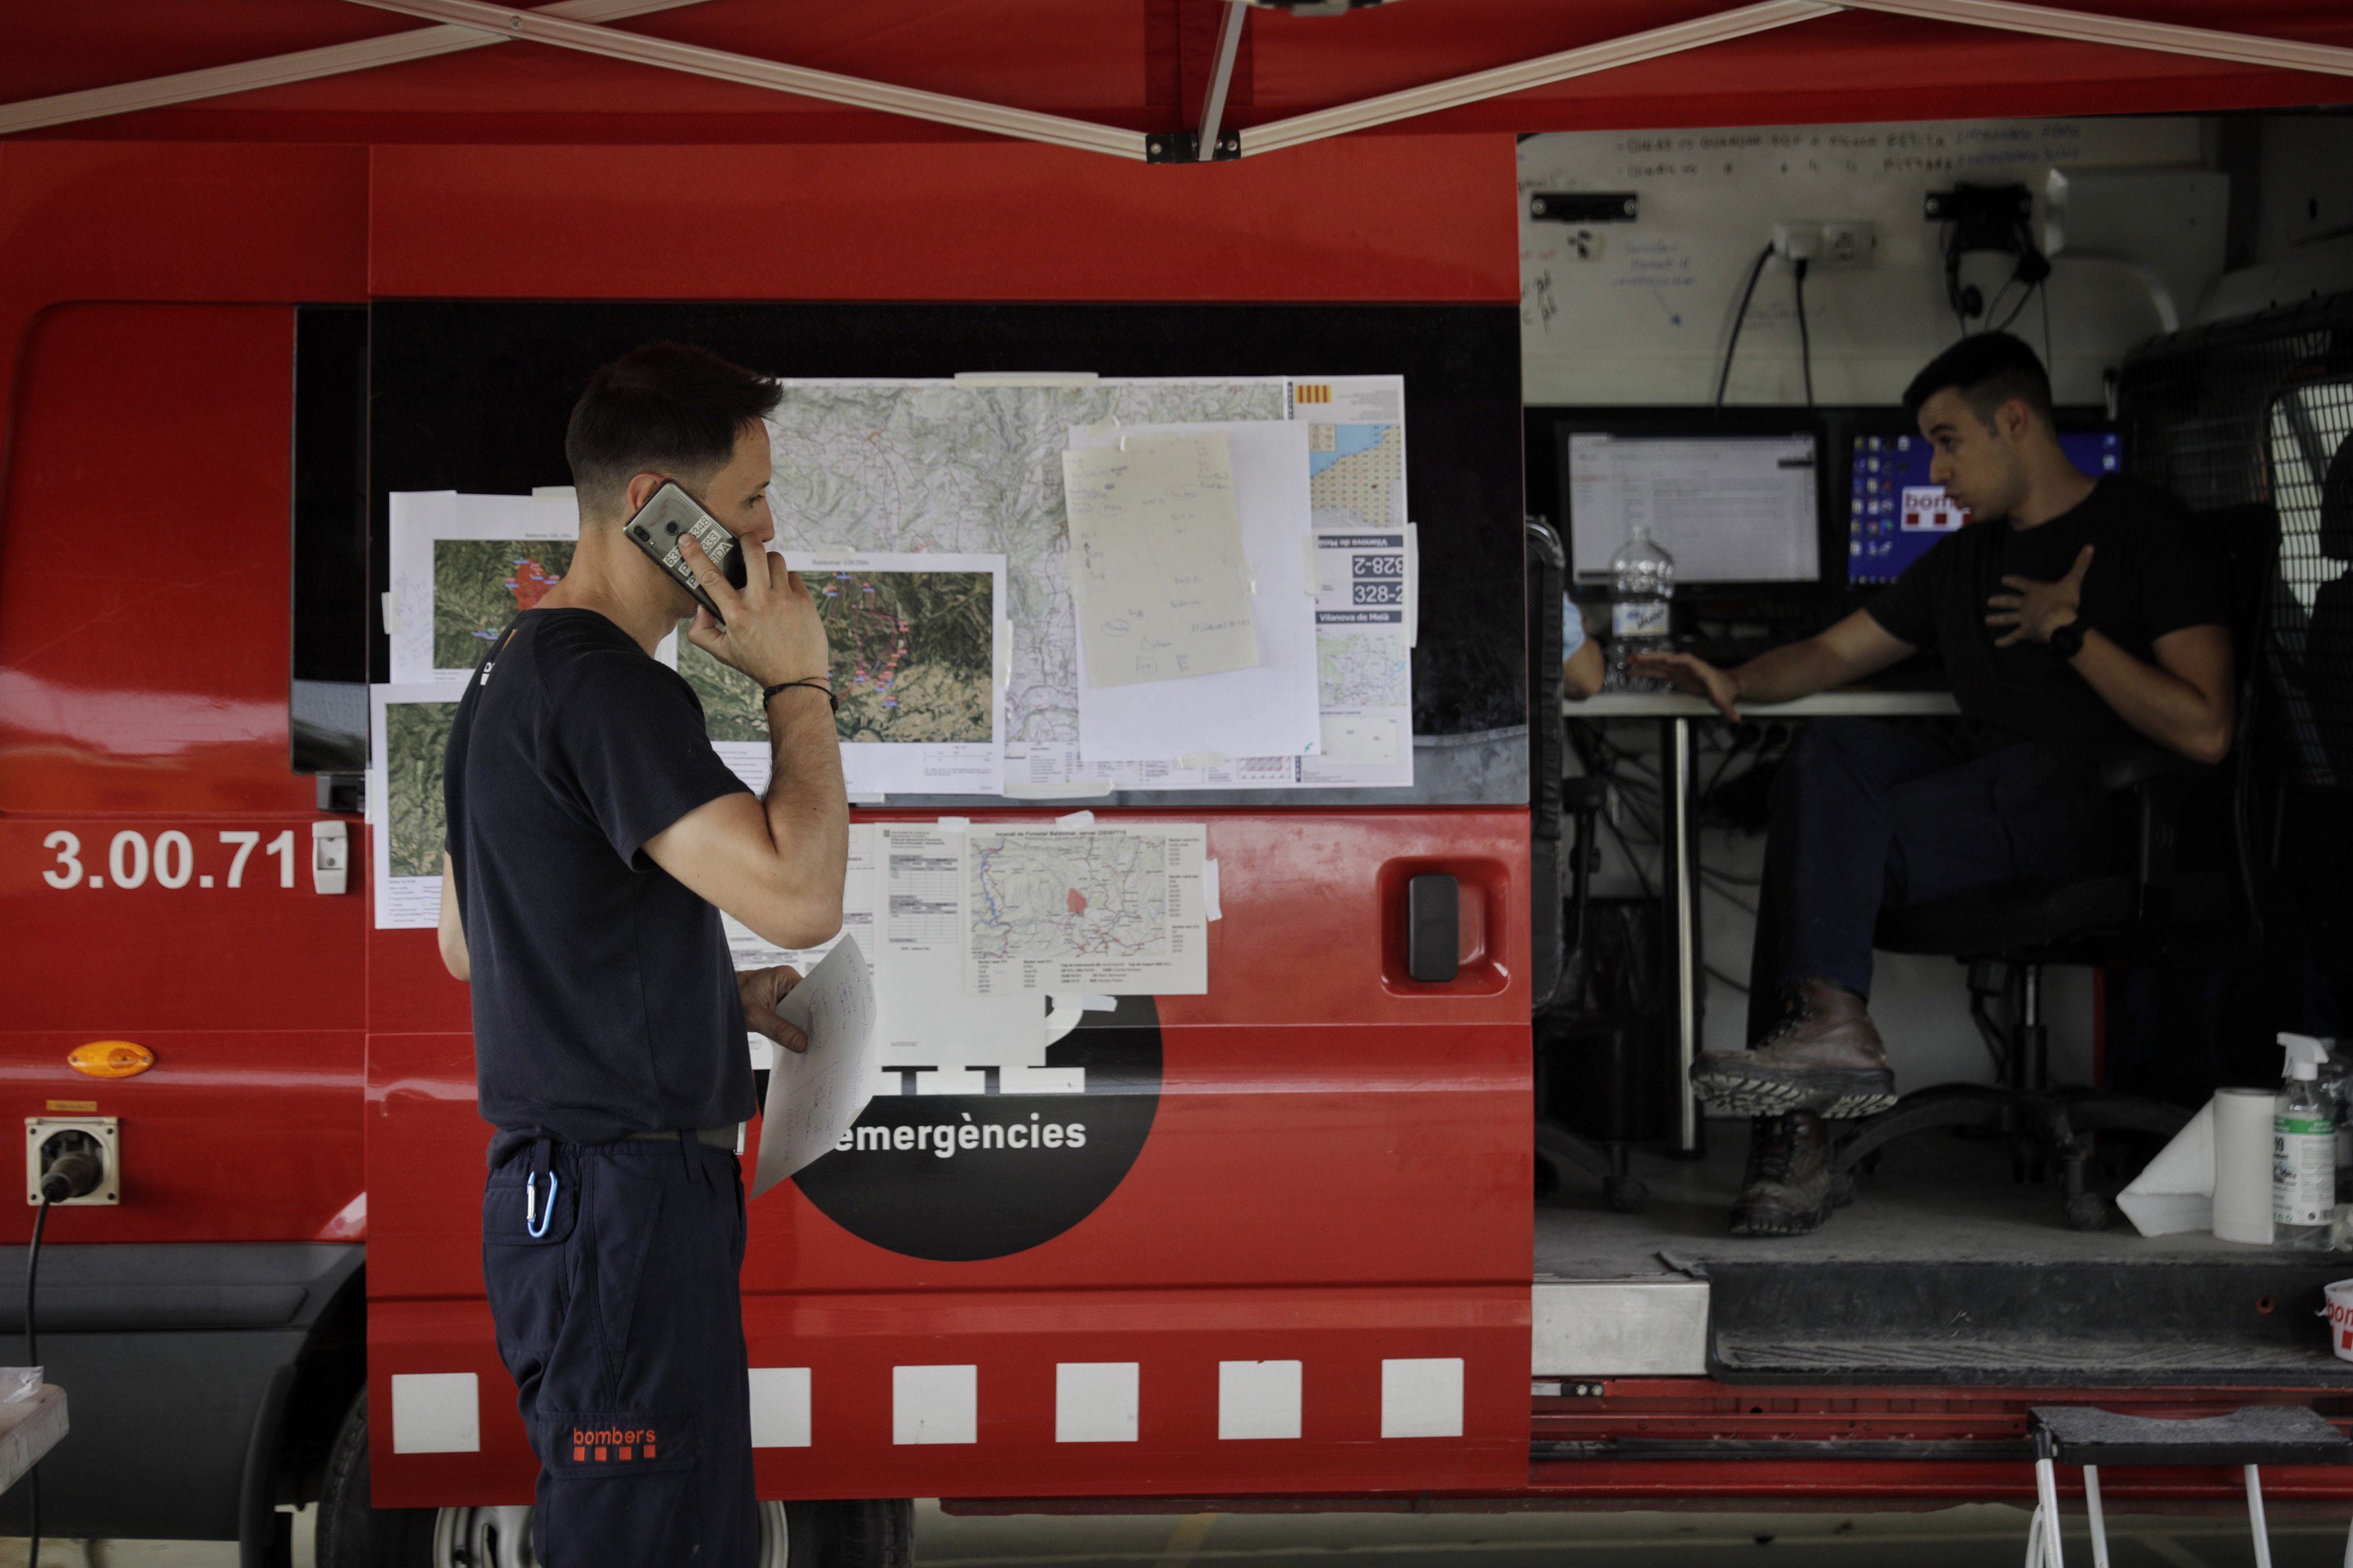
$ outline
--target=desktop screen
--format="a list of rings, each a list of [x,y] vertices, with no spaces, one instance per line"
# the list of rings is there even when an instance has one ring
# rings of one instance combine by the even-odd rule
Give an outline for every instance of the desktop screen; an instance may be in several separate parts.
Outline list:
[[[1931,450],[1926,438],[1916,434],[1857,436],[1853,440],[1850,483],[1848,582],[1857,584],[1888,584],[1939,540],[1961,527],[1968,518],[1930,479]],[[2061,447],[2079,469],[2095,476],[2120,471],[2121,437],[2114,431],[2073,431],[2061,433]]]
[[[1638,520],[1648,523],[1651,537],[1674,558],[1676,584],[1813,582],[1820,575],[1820,534],[1816,435],[1810,431],[1757,435],[1717,434],[1656,435],[1579,431],[1567,434],[1565,468],[1573,582],[1581,584],[1607,584],[1612,558]]]

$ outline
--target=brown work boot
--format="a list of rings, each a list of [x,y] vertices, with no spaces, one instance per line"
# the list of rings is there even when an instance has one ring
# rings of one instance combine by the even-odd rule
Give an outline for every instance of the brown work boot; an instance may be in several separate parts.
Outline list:
[[[1699,1057],[1692,1071],[1693,1092],[1711,1110],[1736,1115],[1772,1116],[1800,1110],[1832,1119],[1858,1118],[1888,1109],[1897,1099],[1883,1043],[1862,998],[1823,979],[1806,980],[1794,995],[1790,1014],[1778,1028],[1748,1050],[1707,1052]]]
[[[1754,1237],[1803,1235],[1819,1227],[1839,1205],[1851,1199],[1852,1186],[1833,1177],[1830,1163],[1831,1142],[1827,1122],[1818,1115],[1795,1111],[1788,1115],[1755,1118],[1743,1187],[1731,1215],[1731,1230],[1734,1235]]]

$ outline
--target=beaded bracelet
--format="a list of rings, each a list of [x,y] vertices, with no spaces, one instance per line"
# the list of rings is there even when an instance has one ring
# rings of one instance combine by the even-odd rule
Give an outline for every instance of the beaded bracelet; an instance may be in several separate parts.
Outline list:
[[[818,690],[827,696],[832,711],[839,714],[839,699],[824,681],[824,678],[806,678],[765,687],[762,692],[762,700],[764,710],[767,701],[782,691],[803,687]]]

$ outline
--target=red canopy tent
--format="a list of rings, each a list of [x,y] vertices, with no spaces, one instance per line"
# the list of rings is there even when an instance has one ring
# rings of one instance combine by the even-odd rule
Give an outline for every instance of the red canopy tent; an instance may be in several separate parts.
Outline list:
[[[1176,132],[1198,123],[1218,60],[1224,0],[988,0],[782,7],[744,0],[575,0],[532,13],[462,0],[115,0],[65,9],[13,0],[0,8],[13,47],[0,65],[0,132],[24,136],[157,141],[751,142],[919,140],[987,132],[941,123],[941,96],[1002,111],[1125,132]],[[1418,0],[1321,17],[1241,8],[1223,123],[1240,130],[1243,153],[1281,144],[1268,128],[1305,116],[1331,117],[1308,132],[1380,121],[1419,133],[2230,109],[2337,102],[2353,70],[2353,12],[2329,0],[2112,0],[2086,10],[1990,0],[1784,0],[1731,7],[1714,0]],[[802,72],[800,94],[750,84],[763,67]],[[1366,100],[1437,88],[1375,116],[1334,114]],[[824,102],[818,75],[848,79],[849,101]],[[1051,134],[1052,126],[1010,123],[1013,135]]]

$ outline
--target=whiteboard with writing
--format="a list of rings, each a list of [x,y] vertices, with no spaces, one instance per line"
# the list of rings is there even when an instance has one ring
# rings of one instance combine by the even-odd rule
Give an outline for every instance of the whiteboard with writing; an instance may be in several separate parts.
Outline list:
[[[2050,169],[2176,166],[2200,162],[2200,122],[2187,117],[1993,121],[1581,132],[1532,136],[1518,148],[1524,370],[1528,402],[1602,405],[1708,402],[1744,279],[1777,222],[1870,221],[1876,227],[1876,256],[1862,268],[1812,268],[1805,289],[1818,399],[1825,403],[1893,403],[1917,368],[1960,332],[1946,300],[1938,226],[1923,218],[1924,195],[1961,183],[2025,183],[2036,195],[2037,224]],[[2062,258],[2047,288],[2060,401],[2098,402],[2101,371],[2159,325],[2145,287],[2119,266]],[[1728,402],[1802,403],[1793,278],[1778,259],[1761,276],[1740,342]],[[1527,197],[1544,192],[1633,192],[1640,212],[1635,221],[1577,226],[1533,218]],[[1970,260],[1966,277],[1991,298],[2009,275],[2009,258],[1987,255]],[[2042,349],[2042,323],[2039,299],[2011,328]]]

